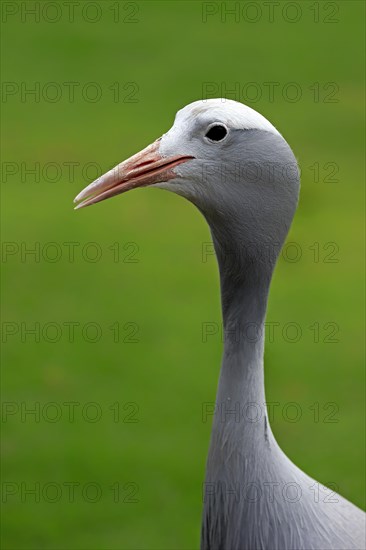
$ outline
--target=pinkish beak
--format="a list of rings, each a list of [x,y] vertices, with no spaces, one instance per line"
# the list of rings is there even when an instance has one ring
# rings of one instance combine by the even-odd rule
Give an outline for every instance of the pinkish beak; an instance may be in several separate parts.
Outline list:
[[[175,167],[193,158],[192,156],[185,156],[163,157],[159,152],[159,146],[160,138],[153,143],[141,151],[116,166],[93,182],[77,195],[73,202],[79,202],[75,209],[83,208],[135,188],[148,186],[156,183],[165,182],[178,176],[174,171]]]

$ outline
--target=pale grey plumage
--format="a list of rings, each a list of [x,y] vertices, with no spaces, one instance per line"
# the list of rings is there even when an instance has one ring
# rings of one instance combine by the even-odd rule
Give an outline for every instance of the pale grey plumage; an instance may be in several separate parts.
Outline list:
[[[292,550],[359,549],[365,546],[365,516],[361,510],[337,494],[332,495],[295,466],[282,452],[274,438],[266,414],[261,421],[252,422],[244,412],[241,418],[232,410],[248,411],[252,402],[262,410],[265,402],[263,366],[263,345],[264,325],[269,287],[276,260],[288,232],[297,204],[299,188],[299,177],[296,160],[290,148],[282,136],[266,129],[237,129],[234,122],[232,134],[221,144],[214,144],[210,149],[194,142],[199,139],[202,121],[198,115],[193,124],[187,125],[182,153],[196,155],[198,146],[202,151],[199,158],[176,169],[183,179],[161,185],[183,195],[193,202],[204,215],[211,229],[220,271],[225,344],[204,487],[204,503],[201,546],[203,550]],[[219,114],[209,114],[211,122],[220,122]],[[162,152],[170,149],[162,142]],[[257,492],[248,496],[247,491]]]
[[[175,168],[176,176],[155,185],[182,195],[195,204],[205,217],[210,227],[219,265],[225,342],[204,489],[204,503],[201,544],[202,550],[359,550],[365,547],[365,513],[337,494],[332,495],[293,464],[280,449],[273,436],[266,412],[256,422],[246,413],[238,417],[237,411],[263,410],[265,402],[263,365],[264,326],[269,288],[276,260],[287,235],[297,205],[300,183],[296,160],[286,141],[268,121],[247,107],[229,100],[211,100],[190,104],[178,113],[174,126],[160,141],[159,149],[161,156],[168,158],[178,154],[195,157]],[[204,135],[212,123],[224,124],[229,132],[221,142],[212,143]]]

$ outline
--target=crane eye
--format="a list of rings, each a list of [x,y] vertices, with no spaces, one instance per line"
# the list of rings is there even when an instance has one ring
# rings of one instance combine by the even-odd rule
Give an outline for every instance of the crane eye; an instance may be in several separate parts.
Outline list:
[[[219,124],[212,125],[205,135],[209,140],[217,142],[222,141],[226,136],[228,132],[227,128],[223,125]]]

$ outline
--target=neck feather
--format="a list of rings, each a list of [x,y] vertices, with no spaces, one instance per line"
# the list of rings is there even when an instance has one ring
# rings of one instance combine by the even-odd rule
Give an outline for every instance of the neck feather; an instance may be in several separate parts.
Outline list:
[[[266,413],[265,407],[264,376],[263,358],[264,354],[264,326],[268,294],[272,271],[272,265],[268,265],[266,270],[252,263],[243,267],[239,264],[229,266],[221,264],[220,255],[219,259],[224,335],[224,349],[222,365],[219,381],[213,430],[218,436],[222,431],[227,434],[231,430],[234,438],[241,434],[240,440],[246,447],[245,436],[253,435],[259,428],[264,435],[264,428]],[[258,421],[254,422],[252,417],[258,417]],[[230,421],[230,414],[234,422]]]
[[[224,329],[224,352],[217,394],[203,493],[204,504],[202,530],[202,548],[236,547],[231,537],[239,531],[229,528],[230,521],[239,526],[242,520],[244,501],[239,496],[239,501],[232,496],[239,494],[257,478],[257,467],[260,462],[269,464],[276,454],[278,448],[269,426],[265,402],[263,361],[264,349],[264,325],[269,287],[274,265],[274,261],[258,264],[258,256],[251,258],[240,253],[231,255],[229,260],[213,233],[215,247],[219,265]]]
[[[243,459],[248,458],[268,447],[273,439],[268,422],[265,402],[263,357],[264,353],[264,326],[269,288],[275,263],[275,258],[261,254],[251,255],[248,251],[244,254],[242,250],[228,255],[213,234],[214,242],[219,265],[224,332],[224,349],[222,365],[218,387],[208,463],[207,476],[220,477],[220,468],[227,468],[228,458],[238,452]]]

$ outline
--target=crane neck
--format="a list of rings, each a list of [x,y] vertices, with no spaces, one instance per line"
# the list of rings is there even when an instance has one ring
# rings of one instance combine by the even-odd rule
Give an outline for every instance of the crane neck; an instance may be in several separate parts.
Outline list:
[[[268,255],[239,250],[228,255],[213,233],[214,242],[219,266],[224,336],[224,350],[216,401],[211,446],[216,450],[223,445],[223,437],[227,443],[231,438],[233,445],[241,445],[240,454],[252,453],[254,447],[260,452],[262,444],[266,446],[271,435],[265,403],[264,374],[264,327],[269,289],[277,254]],[[259,444],[254,446],[249,443],[254,437]]]
[[[265,400],[264,385],[264,328],[270,279],[260,276],[249,268],[240,276],[233,279],[232,274],[220,270],[220,275],[222,310],[224,338],[224,350],[218,394],[217,398],[222,402],[228,400],[244,406],[251,402],[255,402],[262,408]]]

